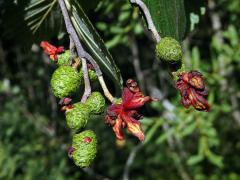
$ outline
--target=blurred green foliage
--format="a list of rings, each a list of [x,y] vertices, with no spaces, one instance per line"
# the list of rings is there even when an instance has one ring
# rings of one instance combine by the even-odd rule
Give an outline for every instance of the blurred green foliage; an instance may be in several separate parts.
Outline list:
[[[98,30],[121,70],[124,80],[131,78],[137,79],[142,90],[147,94],[160,98],[160,102],[155,102],[141,110],[145,117],[142,121],[146,136],[144,143],[140,144],[136,138],[127,135],[125,144],[120,145],[115,139],[112,129],[104,124],[103,117],[97,117],[87,124],[87,129],[92,129],[96,132],[98,139],[98,153],[93,165],[87,169],[78,169],[67,155],[67,150],[71,143],[71,136],[66,124],[63,113],[59,112],[58,101],[52,94],[49,86],[50,76],[56,67],[52,64],[32,38],[41,36],[55,44],[68,46],[68,39],[64,28],[57,28],[53,34],[40,29],[37,34],[31,35],[30,31],[23,33],[21,37],[24,41],[19,41],[19,34],[24,28],[9,34],[13,27],[8,25],[15,21],[14,14],[10,17],[8,13],[14,8],[21,8],[13,1],[0,2],[0,23],[0,56],[0,175],[0,179],[120,179],[125,178],[141,180],[149,179],[218,180],[240,180],[240,104],[240,75],[240,26],[239,22],[240,8],[239,0],[232,0],[208,1],[205,16],[199,16],[199,22],[183,42],[184,52],[184,58],[187,68],[201,71],[204,75],[209,93],[208,99],[212,107],[210,113],[198,112],[191,108],[187,110],[182,107],[179,102],[180,97],[173,85],[167,69],[155,60],[155,45],[144,24],[138,10],[130,5],[128,1],[116,1],[104,0],[95,5],[85,3],[84,7],[90,19]],[[111,81],[107,81],[108,86],[112,86]],[[23,20],[19,15],[19,23]],[[22,46],[26,43],[32,46]],[[97,89],[98,85],[93,86]]]

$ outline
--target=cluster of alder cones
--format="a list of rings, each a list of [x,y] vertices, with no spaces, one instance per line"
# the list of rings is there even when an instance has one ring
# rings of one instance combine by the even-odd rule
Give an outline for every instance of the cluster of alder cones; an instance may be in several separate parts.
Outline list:
[[[98,115],[103,113],[105,109],[105,99],[100,92],[92,92],[85,103],[77,102],[73,103],[71,98],[83,85],[83,73],[81,69],[81,65],[75,66],[73,64],[69,50],[66,50],[62,47],[57,48],[46,42],[42,42],[40,46],[44,48],[46,54],[48,54],[53,61],[58,65],[57,69],[53,73],[51,77],[51,88],[53,93],[56,97],[61,99],[60,103],[62,107],[61,110],[66,112],[65,113],[67,127],[71,129],[74,134],[72,140],[72,145],[69,150],[69,154],[72,158],[76,165],[82,168],[87,167],[91,164],[95,157],[97,152],[97,143],[96,134],[91,130],[87,130],[81,131],[87,124],[93,115]],[[94,71],[90,67],[88,70],[90,80],[93,82],[97,80],[97,77]]]
[[[58,47],[53,46],[47,42],[43,41],[41,44],[46,54],[56,63],[58,67],[51,76],[51,88],[53,93],[56,97],[61,99],[60,103],[63,107],[61,109],[65,111],[67,125],[74,133],[72,142],[72,146],[69,150],[69,153],[76,165],[82,168],[90,165],[96,156],[97,148],[97,141],[95,133],[90,130],[81,131],[86,125],[92,115],[98,115],[104,113],[105,109],[105,99],[100,92],[92,92],[85,103],[77,102],[73,104],[71,97],[84,83],[80,60],[72,63],[70,52],[69,50],[64,51],[63,47]],[[191,105],[197,110],[202,111],[210,111],[210,106],[205,98],[207,96],[207,92],[202,75],[196,71],[186,71],[182,60],[183,56],[181,45],[178,41],[170,37],[164,37],[156,46],[156,55],[158,59],[167,64],[169,68],[173,67],[177,67],[175,70],[171,71],[175,82],[175,86],[180,92],[181,98],[180,102],[187,108]],[[105,123],[111,125],[115,134],[117,139],[121,140],[125,139],[122,132],[122,128],[127,128],[130,133],[137,137],[142,141],[144,140],[144,134],[139,121],[141,118],[137,111],[139,107],[143,106],[147,102],[149,102],[154,99],[148,96],[144,96],[138,87],[135,81],[131,80],[127,82],[127,87],[124,89],[122,97],[118,103],[116,102],[109,106],[107,112],[105,119]],[[89,65],[88,72],[90,81],[93,82],[98,79],[94,70],[93,71]]]

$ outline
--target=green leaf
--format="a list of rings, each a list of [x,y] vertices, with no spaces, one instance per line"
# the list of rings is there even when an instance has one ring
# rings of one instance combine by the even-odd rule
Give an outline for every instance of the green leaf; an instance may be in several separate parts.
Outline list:
[[[46,19],[51,13],[53,9],[57,3],[57,0],[50,1],[46,0],[32,0],[30,4],[25,8],[26,15],[24,19],[28,22],[27,23],[30,27],[34,34],[36,32],[40,27]]]
[[[163,123],[164,122],[163,119],[159,119],[161,118],[157,119],[157,120],[151,128],[147,131],[145,139],[144,144],[147,144],[149,141],[150,143],[150,141],[155,133],[156,133],[157,130],[159,130],[159,128]]]
[[[3,30],[4,35],[15,40],[20,43],[22,43],[24,47],[30,48],[33,42],[40,42],[38,41],[49,39],[58,34],[62,29],[62,20],[60,12],[57,8],[58,8],[57,4],[57,0],[23,0],[16,3],[10,2],[6,4],[4,10],[2,22],[4,27],[4,32]]]
[[[194,122],[188,125],[183,129],[182,128],[181,134],[183,137],[189,135],[193,133],[197,126],[196,122]]]
[[[122,89],[122,78],[120,72],[115,63],[112,57],[104,44],[104,43],[84,12],[82,8],[81,9],[80,1],[74,0],[70,2],[70,0],[65,0],[66,5],[72,22],[74,27],[76,30],[79,37],[84,44],[87,48],[88,50],[104,72],[114,81],[117,90],[118,89]]]
[[[87,13],[94,10],[95,9],[96,9],[100,1],[101,3],[101,0],[96,0],[92,1],[86,0],[81,0],[81,5],[84,10],[88,12]]]
[[[195,156],[191,156],[187,161],[187,164],[191,166],[197,164],[203,160],[205,158],[201,155],[193,155]]]
[[[208,154],[207,152],[207,158],[210,162],[216,166],[219,166],[217,167],[222,168],[224,166],[223,162],[223,158],[222,157],[212,153],[213,152],[209,152]]]
[[[144,1],[149,9],[151,15],[158,32],[160,32],[161,37],[169,36],[174,38],[180,41],[183,40],[186,30],[186,21],[184,5],[184,0],[144,0]]]
[[[175,129],[169,129],[165,132],[163,133],[165,134],[163,134],[157,138],[155,142],[156,144],[160,144],[167,140],[172,134],[173,136],[174,130]]]

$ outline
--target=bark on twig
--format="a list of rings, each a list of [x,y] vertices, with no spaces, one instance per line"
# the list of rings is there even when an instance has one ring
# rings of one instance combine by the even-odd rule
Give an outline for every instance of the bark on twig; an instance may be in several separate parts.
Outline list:
[[[138,152],[144,145],[143,143],[139,143],[136,147],[135,145],[135,148],[133,148],[129,155],[124,168],[123,180],[129,180],[130,169],[133,163],[137,153],[138,153]]]
[[[131,3],[134,4],[138,5],[139,7],[143,12],[147,22],[148,29],[152,32],[154,37],[156,41],[157,42],[158,42],[162,39],[161,38],[154,24],[150,13],[149,10],[145,4],[142,0],[130,0]]]

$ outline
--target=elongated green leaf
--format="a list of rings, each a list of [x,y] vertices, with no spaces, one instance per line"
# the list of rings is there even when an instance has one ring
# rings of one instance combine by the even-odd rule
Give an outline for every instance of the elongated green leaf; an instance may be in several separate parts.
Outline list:
[[[162,37],[169,36],[174,38],[180,41],[183,39],[186,31],[186,21],[184,5],[184,0],[144,0],[144,1],[149,9],[151,15],[155,25],[158,31]]]
[[[84,12],[80,5],[80,1],[75,0],[71,1],[69,0],[65,0],[70,17],[74,27],[75,28],[77,32],[79,37],[88,49],[88,50],[97,62],[103,71],[114,81],[116,86],[121,89],[122,87],[122,80],[120,72],[113,60],[113,59],[109,52],[105,46],[104,43],[87,17]]]
[[[144,143],[145,144],[147,144],[149,141],[150,143],[150,141],[156,132],[158,129],[159,131],[159,128],[163,123],[164,122],[163,119],[157,119],[157,120],[151,128],[147,131],[146,136]]]
[[[203,160],[204,160],[204,156],[200,154],[199,156],[199,154],[197,155],[192,156],[187,160],[187,164],[191,166],[197,164]]]
[[[27,23],[33,33],[35,34],[40,27],[45,21],[51,13],[53,9],[56,5],[57,4],[57,0],[51,0],[53,1],[47,0],[32,0],[29,4],[25,9],[26,14],[24,18],[24,19]]]
[[[3,6],[5,10],[2,16],[2,22],[4,29],[2,33],[6,36],[14,39],[20,43],[22,43],[23,47],[27,50],[31,47],[32,43],[38,43],[43,40],[47,40],[53,37],[56,37],[61,32],[62,28],[62,16],[61,12],[56,8],[58,8],[57,4],[57,0],[23,0],[21,1],[14,1],[4,2],[5,6]]]

